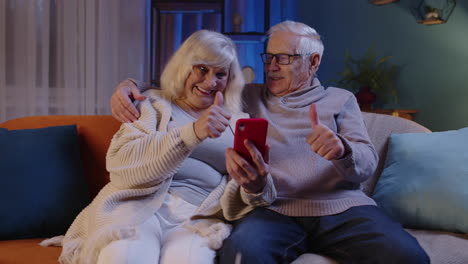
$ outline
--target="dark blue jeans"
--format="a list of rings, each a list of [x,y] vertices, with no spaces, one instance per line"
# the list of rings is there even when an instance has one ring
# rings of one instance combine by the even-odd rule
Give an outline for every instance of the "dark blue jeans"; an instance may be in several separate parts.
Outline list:
[[[358,206],[336,215],[317,217],[289,217],[264,208],[257,208],[243,218],[234,222],[232,234],[225,241],[218,254],[220,264],[235,263],[236,255],[241,253],[241,263],[257,264],[266,263],[289,263],[304,253],[314,253],[327,256],[335,260],[339,263],[374,263],[405,264],[430,263],[429,258],[416,239],[404,230],[401,225],[388,217],[377,206]]]

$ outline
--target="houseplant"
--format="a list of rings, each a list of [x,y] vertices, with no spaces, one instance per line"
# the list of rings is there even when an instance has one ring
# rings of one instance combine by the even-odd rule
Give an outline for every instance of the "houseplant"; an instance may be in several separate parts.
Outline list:
[[[340,78],[334,81],[338,87],[347,89],[355,93],[362,110],[368,110],[372,109],[373,105],[376,101],[381,99],[389,103],[397,103],[398,100],[395,85],[399,67],[387,61],[392,57],[378,54],[372,46],[361,58],[356,59],[351,56],[348,50],[345,53],[344,68],[341,72],[338,72]]]

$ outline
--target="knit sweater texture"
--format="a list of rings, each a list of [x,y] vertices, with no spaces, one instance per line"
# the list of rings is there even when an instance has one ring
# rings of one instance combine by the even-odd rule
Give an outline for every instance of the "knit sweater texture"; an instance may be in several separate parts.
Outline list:
[[[314,79],[312,85],[281,97],[273,96],[265,86],[247,86],[244,90],[244,98],[247,107],[246,111],[253,117],[264,118],[269,121],[267,143],[270,147],[270,171],[278,196],[276,200],[269,208],[279,213],[291,216],[322,216],[340,213],[354,206],[365,205],[375,205],[374,201],[362,192],[360,184],[373,174],[377,165],[378,157],[369,137],[357,102],[353,94],[345,90],[331,87],[325,89],[320,83],[318,79]],[[305,137],[312,132],[311,122],[309,116],[309,108],[312,103],[316,103],[319,121],[334,131],[343,142],[347,154],[340,159],[329,161],[312,151]]]
[[[77,217],[70,227],[61,243],[63,248],[59,261],[63,263],[96,263],[100,250],[113,241],[121,239],[138,239],[134,228],[145,221],[159,209],[171,184],[172,178],[182,163],[201,142],[194,133],[193,121],[179,128],[167,129],[171,116],[171,104],[169,99],[165,98],[156,90],[149,90],[144,93],[148,98],[139,104],[138,108],[141,114],[138,120],[132,123],[124,123],[113,138],[106,156],[107,169],[110,173],[110,182],[100,191],[91,204],[86,207]],[[224,175],[223,180],[208,196],[198,208],[196,214],[185,224],[187,228],[203,236],[216,239],[212,232],[217,232],[220,228],[209,228],[215,224],[226,224],[221,220],[230,219],[238,219],[257,206],[265,206],[271,204],[277,194],[270,176],[262,193],[250,196],[242,196],[240,186],[234,181],[228,181],[228,176]],[[246,117],[245,114],[232,114],[231,125],[240,117]],[[222,240],[208,243],[219,247]],[[226,202],[220,202],[222,195]]]

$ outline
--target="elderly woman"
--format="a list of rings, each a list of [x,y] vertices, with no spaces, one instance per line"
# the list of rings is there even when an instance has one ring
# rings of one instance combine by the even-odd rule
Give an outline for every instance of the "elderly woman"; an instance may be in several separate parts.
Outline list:
[[[110,173],[110,182],[100,192],[91,204],[80,213],[67,232],[62,242],[63,248],[60,263],[139,263],[209,263],[214,261],[215,253],[230,232],[230,227],[223,219],[240,217],[246,213],[241,203],[252,206],[267,205],[273,201],[275,192],[271,179],[265,175],[264,186],[260,192],[250,195],[245,194],[235,203],[223,204],[223,197],[239,196],[239,185],[234,181],[227,182],[224,151],[233,144],[232,126],[238,118],[247,116],[241,110],[241,92],[244,84],[236,54],[235,46],[230,39],[217,32],[202,30],[194,33],[188,38],[170,60],[161,77],[161,89],[150,89],[143,94],[147,98],[137,104],[141,114],[138,120],[132,123],[124,123],[114,136],[107,154],[107,168]],[[119,86],[128,86],[132,82],[124,81]]]

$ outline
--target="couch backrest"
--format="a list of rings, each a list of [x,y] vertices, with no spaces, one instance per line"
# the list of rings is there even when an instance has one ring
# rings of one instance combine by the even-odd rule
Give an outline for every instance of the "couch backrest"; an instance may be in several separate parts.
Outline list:
[[[113,136],[120,126],[119,122],[109,115],[92,115],[72,116],[39,116],[27,117],[10,120],[0,124],[0,128],[6,128],[10,130],[21,129],[27,129],[76,124],[78,129],[78,133],[80,140],[81,154],[83,165],[90,190],[90,194],[94,197],[99,191],[109,180],[109,175],[106,169],[105,158],[108,147]],[[412,121],[397,117],[387,115],[363,112],[362,115],[372,142],[374,145],[379,156],[379,163],[376,171],[373,176],[363,184],[365,194],[371,195],[378,179],[382,171],[386,156],[389,135],[393,133],[428,133],[430,130]]]
[[[394,133],[396,134],[405,133],[427,133],[431,132],[430,130],[413,121],[393,116],[381,114],[363,112],[362,115],[371,140],[379,156],[379,161],[378,166],[373,176],[364,183],[363,184],[364,192],[370,196],[372,195],[376,183],[383,169],[388,147],[388,140],[390,135]]]
[[[0,128],[6,128],[10,130],[40,128],[52,126],[77,125],[78,134],[80,139],[80,146],[81,158],[83,165],[91,196],[94,197],[99,191],[109,180],[109,175],[106,169],[105,158],[108,147],[113,136],[120,126],[119,122],[109,115],[69,115],[67,116],[36,116],[13,119],[0,124]]]

